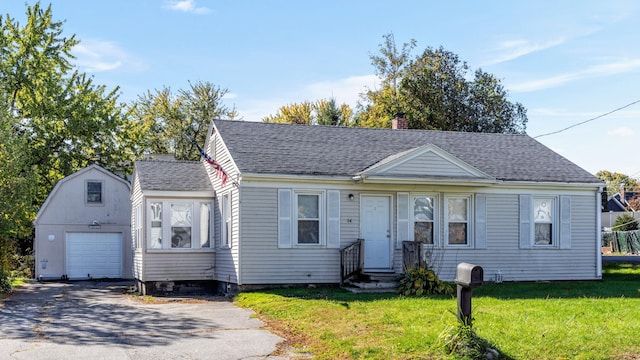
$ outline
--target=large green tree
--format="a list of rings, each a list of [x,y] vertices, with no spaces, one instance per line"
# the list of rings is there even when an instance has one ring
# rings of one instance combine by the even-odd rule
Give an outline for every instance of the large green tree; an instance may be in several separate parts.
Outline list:
[[[10,113],[6,119],[28,139],[29,159],[37,178],[38,192],[35,202],[41,203],[58,180],[91,163],[97,163],[111,170],[120,169],[133,159],[128,133],[122,130],[129,127],[122,106],[118,104],[118,88],[108,91],[105,86],[93,84],[93,78],[77,71],[71,63],[71,49],[79,43],[74,36],[64,37],[61,22],[53,20],[51,5],[45,9],[36,4],[27,8],[27,22],[23,27],[9,15],[5,16],[1,27],[0,72],[4,102],[1,109]]]
[[[456,131],[485,132],[520,133],[525,132],[527,120],[526,110],[522,104],[509,101],[507,92],[498,78],[479,69],[472,73],[470,67],[455,54],[441,47],[436,49],[427,47],[421,55],[409,60],[409,53],[415,46],[414,40],[402,46],[402,51],[398,51],[393,38],[386,34],[384,43],[380,47],[380,54],[370,56],[377,74],[383,82],[380,89],[370,89],[363,94],[357,117],[359,126],[370,127],[390,127],[390,121],[396,113],[402,112],[409,121],[409,128]]]
[[[204,144],[211,121],[215,119],[234,119],[238,116],[235,108],[224,105],[224,97],[229,91],[209,82],[190,83],[189,89],[173,93],[168,86],[154,92],[149,91],[138,97],[137,101],[133,103],[131,115],[137,125],[142,130],[136,134],[144,134],[144,138],[136,139],[139,145],[138,152],[150,154],[172,154],[178,160],[193,160],[199,158],[199,153],[190,138],[200,145]]]
[[[0,126],[1,149],[0,154],[0,240],[22,244],[27,243],[37,209],[44,201],[58,180],[92,163],[96,163],[111,170],[128,169],[135,154],[135,148],[132,144],[137,127],[127,119],[122,106],[118,104],[117,88],[110,91],[103,86],[93,84],[93,79],[75,69],[71,51],[79,42],[73,35],[68,36],[63,33],[63,22],[53,20],[51,4],[46,9],[37,4],[26,7],[26,22],[22,25],[8,14],[0,16]]]

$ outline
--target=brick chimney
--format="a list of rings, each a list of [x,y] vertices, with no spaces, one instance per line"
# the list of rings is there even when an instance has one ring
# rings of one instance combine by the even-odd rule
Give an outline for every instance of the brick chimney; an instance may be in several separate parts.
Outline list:
[[[404,113],[398,112],[400,113],[396,113],[395,117],[392,121],[392,129],[399,130],[408,130],[408,120],[404,117]]]

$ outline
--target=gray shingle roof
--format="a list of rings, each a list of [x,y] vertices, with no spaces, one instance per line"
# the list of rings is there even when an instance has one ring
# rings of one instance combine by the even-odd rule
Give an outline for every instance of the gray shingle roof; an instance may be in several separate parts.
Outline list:
[[[137,160],[135,163],[135,172],[139,179],[142,190],[175,191],[213,191],[213,188],[202,163],[198,161],[169,161],[147,160]]]
[[[498,180],[514,181],[601,183],[595,176],[525,134],[470,133],[420,130],[401,130],[277,124],[242,121],[215,120],[214,124],[241,172],[269,174],[352,176],[392,155],[429,144],[433,144]]]

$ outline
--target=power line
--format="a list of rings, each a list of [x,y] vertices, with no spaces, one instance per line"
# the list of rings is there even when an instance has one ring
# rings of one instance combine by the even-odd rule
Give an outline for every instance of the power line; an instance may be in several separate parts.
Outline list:
[[[539,135],[534,137],[534,139],[563,132],[570,129],[589,122],[593,121],[611,114],[631,106],[635,104],[640,103],[640,99],[635,101],[621,107],[615,109],[608,112],[587,120],[580,122],[559,130]]]

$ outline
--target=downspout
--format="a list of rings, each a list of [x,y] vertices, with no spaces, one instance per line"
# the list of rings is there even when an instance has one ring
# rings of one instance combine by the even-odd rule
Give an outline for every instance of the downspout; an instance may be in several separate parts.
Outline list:
[[[601,217],[601,207],[603,186],[599,186],[598,190],[596,194],[596,243],[596,256],[597,260],[596,265],[596,276],[598,279],[602,279],[602,255],[601,251],[602,243]]]

